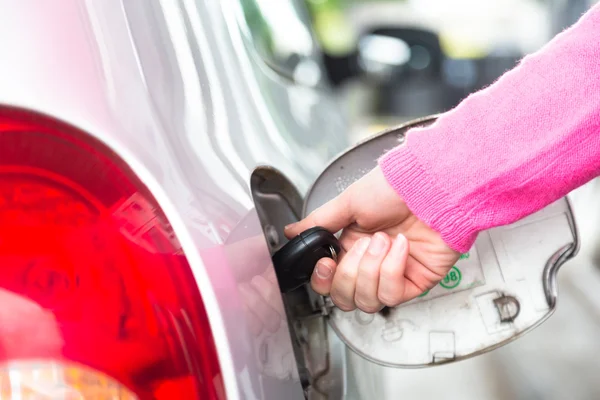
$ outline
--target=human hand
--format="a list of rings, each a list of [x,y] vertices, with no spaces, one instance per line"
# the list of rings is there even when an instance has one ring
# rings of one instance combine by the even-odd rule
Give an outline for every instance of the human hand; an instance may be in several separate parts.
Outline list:
[[[286,227],[285,234],[289,239],[314,226],[320,226],[334,233],[343,229],[340,239],[342,248],[337,263],[328,257],[319,260],[311,278],[312,289],[322,295],[330,295],[334,304],[344,311],[350,311],[356,308],[369,313],[377,312],[385,306],[393,307],[410,300],[431,288],[443,278],[461,255],[452,249],[444,242],[439,234],[413,215],[401,198],[388,183],[380,169],[376,168],[351,185],[342,193],[313,212],[303,220]]]

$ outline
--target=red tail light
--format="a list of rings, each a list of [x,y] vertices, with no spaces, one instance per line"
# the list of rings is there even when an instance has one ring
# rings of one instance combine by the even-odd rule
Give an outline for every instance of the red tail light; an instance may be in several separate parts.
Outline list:
[[[187,262],[169,225],[152,196],[124,164],[102,145],[74,129],[44,118],[13,110],[0,110],[0,305],[0,398],[24,398],[27,390],[74,390],[84,398],[113,399],[223,399],[224,391],[213,339],[200,294]],[[120,390],[120,398],[109,390]]]

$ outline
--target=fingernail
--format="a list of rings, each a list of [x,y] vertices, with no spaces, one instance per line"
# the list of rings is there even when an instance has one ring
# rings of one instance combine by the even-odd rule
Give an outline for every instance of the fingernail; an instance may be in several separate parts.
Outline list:
[[[386,243],[385,237],[381,234],[380,233],[376,233],[372,238],[368,250],[371,255],[378,255],[382,252],[385,247]]]
[[[359,240],[355,245],[357,254],[361,256],[365,253],[371,241],[371,238],[367,237],[366,237],[359,239]]]
[[[318,262],[315,271],[317,276],[322,279],[326,279],[330,277],[332,273],[332,269],[329,266],[322,262]]]
[[[286,231],[287,231],[293,228],[297,223],[292,223],[290,224],[285,226],[284,229]]]

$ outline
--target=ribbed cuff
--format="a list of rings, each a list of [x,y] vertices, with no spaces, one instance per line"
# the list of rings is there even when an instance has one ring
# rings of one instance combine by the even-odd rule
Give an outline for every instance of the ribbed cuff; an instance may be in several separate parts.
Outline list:
[[[436,182],[435,177],[431,176],[412,153],[407,145],[403,144],[383,155],[378,161],[380,167],[387,181],[401,197],[413,214],[433,229],[440,233],[443,240],[454,250],[463,253],[469,251],[474,243],[478,233],[472,225],[460,205],[452,204],[452,198]]]

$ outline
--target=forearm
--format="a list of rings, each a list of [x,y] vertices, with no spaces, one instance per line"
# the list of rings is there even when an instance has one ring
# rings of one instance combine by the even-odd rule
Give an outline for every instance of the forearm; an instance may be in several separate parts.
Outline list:
[[[541,50],[523,59],[518,66],[489,87],[468,97],[458,107],[442,116],[430,127],[415,129],[408,134],[406,143],[388,153],[380,159],[380,165],[388,181],[418,217],[440,233],[446,242],[457,251],[466,251],[471,246],[478,232],[496,226],[508,224],[539,210],[600,174],[600,6],[596,6],[574,26],[559,35]]]

